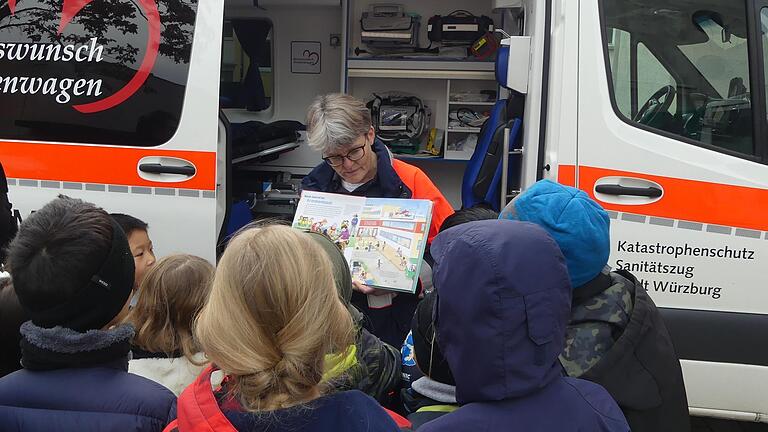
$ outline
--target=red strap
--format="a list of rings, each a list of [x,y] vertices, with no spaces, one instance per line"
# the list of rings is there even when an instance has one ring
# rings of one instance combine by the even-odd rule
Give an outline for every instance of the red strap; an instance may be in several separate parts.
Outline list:
[[[212,373],[217,369],[212,365],[206,368],[195,381],[183,391],[179,397],[177,405],[178,432],[237,432],[237,430],[229,421],[220,409],[210,383]]]
[[[178,432],[178,420],[173,420],[172,422],[167,425],[165,429],[163,429],[163,432]]]
[[[406,418],[388,409],[383,408],[388,415],[394,420],[397,426],[401,429],[408,429],[412,428],[412,423]]]

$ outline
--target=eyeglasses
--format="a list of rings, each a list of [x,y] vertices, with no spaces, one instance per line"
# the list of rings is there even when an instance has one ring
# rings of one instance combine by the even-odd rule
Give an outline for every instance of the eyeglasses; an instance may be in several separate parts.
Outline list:
[[[337,167],[342,165],[345,159],[352,161],[357,161],[363,158],[365,154],[365,148],[368,144],[364,144],[351,150],[345,155],[337,155],[325,157],[322,158],[326,163],[333,167]]]

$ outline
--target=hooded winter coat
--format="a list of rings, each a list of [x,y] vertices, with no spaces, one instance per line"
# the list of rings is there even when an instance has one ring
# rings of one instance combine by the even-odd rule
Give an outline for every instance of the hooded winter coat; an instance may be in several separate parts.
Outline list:
[[[93,330],[83,333],[61,327],[41,328],[28,321],[22,325],[22,362],[25,368],[0,379],[0,429],[4,432],[44,432],[53,431],[104,432],[161,432],[175,410],[175,396],[160,384],[127,372],[130,339],[133,335],[133,327],[122,325],[110,330]]]
[[[322,163],[313,169],[302,181],[302,189],[306,190],[380,198],[426,199],[433,201],[433,212],[428,237],[430,243],[444,220],[453,213],[453,208],[440,191],[424,173],[418,168],[393,158],[387,147],[377,138],[371,147],[377,156],[377,172],[374,179],[351,192],[346,191],[342,186],[340,178],[328,164]],[[355,292],[352,298],[352,303],[365,317],[364,325],[372,333],[391,346],[400,346],[409,330],[411,319],[419,300],[418,296],[414,294],[399,293],[394,299],[391,306],[379,309],[369,308],[365,295]]]
[[[563,347],[566,324],[570,314],[571,288],[564,259],[557,245],[544,230],[532,224],[502,220],[473,222],[452,228],[438,235],[432,248],[435,261],[434,281],[439,293],[436,314],[438,345],[445,355],[456,382],[456,398],[461,408],[422,426],[421,430],[446,432],[461,431],[557,431],[626,432],[630,429],[616,403],[600,385],[564,376],[558,357]]]

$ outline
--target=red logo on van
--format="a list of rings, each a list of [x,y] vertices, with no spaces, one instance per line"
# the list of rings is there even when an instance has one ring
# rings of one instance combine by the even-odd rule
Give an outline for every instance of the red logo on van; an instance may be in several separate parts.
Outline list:
[[[138,0],[139,5],[147,18],[148,26],[148,39],[144,57],[137,71],[125,86],[113,94],[98,101],[72,106],[77,110],[83,113],[94,113],[107,110],[121,104],[137,92],[148,78],[158,56],[161,32],[158,8],[154,0]],[[79,12],[93,0],[64,0],[61,18],[58,29],[59,35]],[[15,12],[16,6],[16,0],[7,0],[12,16]]]

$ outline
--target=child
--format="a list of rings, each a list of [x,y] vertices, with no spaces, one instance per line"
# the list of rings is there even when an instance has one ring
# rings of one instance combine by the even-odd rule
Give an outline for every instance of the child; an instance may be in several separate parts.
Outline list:
[[[141,295],[125,321],[135,326],[136,332],[133,342],[133,357],[129,364],[129,372],[140,375],[164,385],[177,395],[198,376],[206,359],[194,340],[192,333],[192,325],[207,299],[214,270],[213,266],[202,258],[189,255],[173,255],[164,258],[148,270],[140,286]]]
[[[383,405],[388,404],[400,383],[400,358],[399,353],[396,349],[385,343],[362,327],[363,316],[351,303],[353,291],[351,274],[346,260],[342,252],[331,240],[324,236],[316,233],[307,233],[328,255],[333,266],[334,278],[339,297],[346,307],[352,317],[356,332],[355,343],[355,356],[351,358],[330,358],[326,359],[326,365],[330,366],[331,370],[326,370],[326,377],[330,379],[334,388],[339,389],[358,389],[373,397]]]
[[[371,432],[398,431],[397,426],[375,400],[356,390],[328,394],[329,388],[322,383],[326,355],[347,350],[354,342],[354,328],[349,312],[338,298],[331,264],[327,254],[304,233],[283,225],[245,229],[231,240],[218,265],[209,299],[198,317],[195,333],[207,357],[227,375],[222,390],[213,392],[209,380],[212,367],[205,370],[198,380],[180,395],[178,407],[178,426],[187,425],[190,430],[198,425],[227,424],[239,431],[359,431]],[[199,411],[205,401],[206,410]]]
[[[9,249],[9,261],[15,291],[22,306],[31,319],[21,326],[22,369],[0,379],[0,422],[3,432],[29,432],[58,430],[83,432],[113,430],[150,432],[161,431],[175,402],[175,395],[158,384],[127,372],[132,326],[119,324],[126,315],[133,284],[134,264],[125,234],[105,211],[81,200],[60,197],[26,218]]]
[[[571,289],[563,256],[555,243],[544,230],[533,224],[500,220],[484,220],[456,226],[439,234],[431,246],[435,261],[434,280],[438,296],[435,315],[437,342],[447,361],[456,383],[456,398],[461,407],[422,426],[423,431],[458,432],[482,430],[492,431],[589,432],[626,432],[630,430],[619,408],[604,388],[591,382],[562,376],[562,368],[558,357],[562,349],[571,303]]]
[[[515,198],[502,212],[502,218],[532,222],[544,228],[557,242],[566,260],[573,290],[571,317],[566,332],[566,344],[560,360],[569,376],[583,378],[603,385],[618,402],[634,432],[669,430],[684,432],[690,430],[687,399],[680,364],[664,322],[653,301],[629,272],[613,272],[607,266],[610,250],[609,218],[607,213],[583,191],[543,179]]]
[[[429,293],[419,305],[413,318],[411,329],[402,348],[403,376],[404,388],[400,395],[409,418],[416,430],[425,423],[456,409],[455,382],[449,367],[437,343],[432,315],[437,299],[437,294]],[[472,207],[459,210],[444,220],[440,228],[440,232],[461,224],[481,220],[496,220],[499,214],[491,209],[480,207]]]
[[[441,416],[458,409],[456,398],[455,381],[448,365],[437,343],[432,315],[437,301],[437,293],[427,294],[419,305],[413,319],[411,331],[409,336],[411,343],[404,345],[403,352],[408,352],[410,357],[403,356],[404,369],[408,366],[418,366],[420,376],[411,383],[409,388],[404,389],[401,393],[401,399],[415,431],[424,424]],[[416,378],[414,373],[408,377]]]
[[[460,225],[464,223],[481,220],[492,220],[498,218],[499,214],[490,208],[482,207],[472,207],[459,210],[444,220],[440,228],[440,233],[455,226]]]
[[[148,235],[148,224],[140,219],[124,214],[114,213],[110,215],[121,227],[126,234],[134,260],[135,270],[134,287],[136,294],[147,270],[153,266],[156,260],[153,249],[153,244]]]

